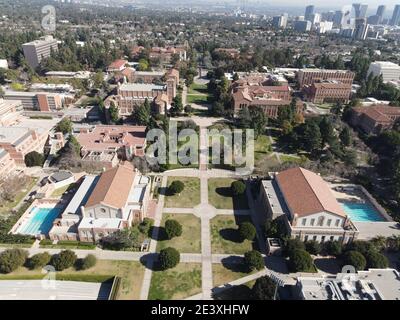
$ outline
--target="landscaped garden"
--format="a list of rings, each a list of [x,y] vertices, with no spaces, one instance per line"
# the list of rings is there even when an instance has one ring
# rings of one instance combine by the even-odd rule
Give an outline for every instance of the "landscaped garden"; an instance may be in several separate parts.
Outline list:
[[[212,269],[213,267],[213,283],[214,287],[220,286],[222,285],[244,277],[256,272],[256,271],[248,272],[246,265],[242,264],[226,264],[222,263],[220,264],[213,264]]]
[[[191,214],[164,214],[163,219],[161,223],[162,228],[159,233],[159,238],[157,244],[157,252],[168,247],[176,248],[179,252],[186,253],[201,253],[201,226],[200,219],[195,216]],[[168,239],[167,235],[164,228],[165,226],[165,222],[171,219],[178,221],[182,226],[182,235],[171,239]]]
[[[186,298],[201,292],[201,265],[194,263],[180,263],[174,268],[162,271],[153,271],[148,300],[177,300]]]
[[[237,179],[225,178],[213,178],[208,180],[209,203],[218,209],[225,209],[246,210],[249,208],[248,205],[246,192],[237,196],[233,196],[231,188],[232,182],[237,181]]]
[[[165,207],[170,208],[192,208],[200,204],[200,179],[196,178],[182,177],[169,177],[167,187],[165,191],[164,189],[165,195]],[[169,189],[173,181],[180,181],[184,184],[184,188],[182,192],[178,193],[171,193]]]
[[[223,215],[219,215],[211,220],[211,233],[212,249],[212,253],[227,254],[243,254],[248,251],[252,250],[255,245],[255,241],[248,240],[241,237],[238,229],[240,224],[251,221],[250,216],[239,216]]]

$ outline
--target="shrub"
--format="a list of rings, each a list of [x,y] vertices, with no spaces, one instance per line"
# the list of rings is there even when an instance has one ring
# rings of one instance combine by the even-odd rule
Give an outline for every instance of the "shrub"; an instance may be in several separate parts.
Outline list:
[[[92,254],[88,254],[85,258],[79,260],[78,267],[79,270],[86,270],[91,268],[95,266],[97,262],[97,258]]]
[[[172,268],[179,264],[180,260],[180,254],[175,248],[169,247],[160,251],[159,257],[159,261],[161,269],[164,270]]]
[[[357,251],[365,256],[367,253],[378,250],[375,247],[372,242],[360,240],[357,240],[352,242],[347,245],[346,250],[353,251]]]
[[[26,154],[24,160],[27,167],[43,166],[45,160],[43,155],[35,151],[29,152],[31,153]]]
[[[378,252],[375,252],[374,251],[367,253],[365,256],[367,263],[367,267],[370,268],[374,268],[383,269],[388,268],[389,264],[389,262],[386,256]]]
[[[366,266],[366,260],[364,256],[360,252],[352,250],[345,252],[343,256],[343,261],[344,265],[350,265],[354,267],[357,271],[364,270]]]
[[[231,190],[233,195],[236,196],[243,195],[246,190],[246,186],[244,182],[242,181],[233,181],[231,185]]]
[[[343,246],[339,241],[329,241],[324,244],[324,250],[326,254],[337,257],[341,255],[342,254]]]
[[[45,252],[43,253],[39,253],[32,256],[28,261],[28,267],[31,269],[37,269],[42,268],[47,265],[50,261],[51,260],[51,256],[49,253]]]
[[[260,252],[259,252],[255,250],[251,250],[253,251],[249,251],[244,254],[244,261],[250,272],[256,270],[260,270],[264,268],[265,264],[264,265],[264,260]]]
[[[257,279],[252,289],[252,298],[256,300],[273,300],[275,295],[276,288],[276,284],[275,283],[271,278],[267,276],[263,276],[263,277]]]
[[[309,253],[307,251],[299,249],[295,249],[291,254],[289,258],[290,267],[293,272],[308,272],[313,270],[313,260]]]
[[[176,180],[178,181],[173,181],[169,187],[169,189],[170,193],[175,194],[180,194],[184,189],[184,185],[182,181],[180,181]]]
[[[240,224],[239,227],[238,231],[240,236],[243,240],[254,240],[256,236],[256,230],[254,226],[251,222],[244,222]]]
[[[321,244],[318,242],[314,240],[310,240],[305,242],[305,247],[306,251],[313,255],[318,255],[321,251]]]
[[[283,220],[278,218],[274,220],[267,220],[264,226],[264,231],[266,238],[283,238],[286,234],[286,227]]]
[[[287,239],[283,249],[283,253],[285,256],[289,256],[296,250],[305,250],[305,243],[298,239]]]
[[[16,269],[24,264],[26,260],[28,255],[26,251],[25,250],[17,249],[9,249],[7,250],[6,250],[0,254],[0,273],[10,273],[16,270]]]
[[[172,238],[181,236],[182,234],[182,226],[178,221],[170,219],[165,222],[165,229],[168,239],[172,239]]]
[[[73,251],[69,250],[63,250],[58,254],[54,255],[51,260],[51,265],[53,265],[57,271],[62,271],[73,266],[76,262],[77,258],[76,254]]]
[[[140,223],[138,227],[141,233],[147,235],[149,235],[152,225],[153,227],[154,222],[155,221],[149,218],[144,218],[142,222]]]

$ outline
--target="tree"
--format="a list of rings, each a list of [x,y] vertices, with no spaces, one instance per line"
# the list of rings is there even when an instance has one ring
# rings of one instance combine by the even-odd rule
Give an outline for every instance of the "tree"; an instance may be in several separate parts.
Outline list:
[[[119,120],[119,109],[118,109],[113,101],[111,101],[110,106],[108,110],[110,117],[110,119],[113,123],[117,123]]]
[[[343,255],[343,261],[344,265],[350,265],[354,267],[357,271],[364,270],[366,266],[366,260],[364,256],[364,255],[357,251],[351,250],[346,252]]]
[[[368,252],[365,256],[367,263],[367,267],[370,268],[374,268],[383,269],[388,268],[389,264],[389,262],[386,256],[378,252],[372,251],[373,252]]]
[[[69,250],[64,250],[59,253],[60,254],[53,255],[52,259],[51,260],[51,265],[53,265],[57,271],[62,271],[73,266],[76,262],[77,258],[77,256],[73,251]]]
[[[47,265],[48,265],[51,259],[51,255],[47,252],[43,252],[45,253],[39,253],[34,255],[30,258],[28,260],[28,267],[31,269],[37,269],[42,268]]]
[[[284,249],[283,252],[285,256],[289,256],[292,255],[295,250],[305,250],[305,244],[300,239],[294,238],[295,239],[290,239],[286,240],[286,242],[283,249]]]
[[[343,246],[339,241],[329,241],[324,243],[324,251],[329,255],[335,256],[336,257],[340,256],[342,252]]]
[[[232,182],[231,187],[231,189],[233,196],[238,196],[243,195],[246,190],[246,186],[244,182],[239,180]]]
[[[255,250],[251,250],[253,251],[249,251],[244,254],[244,261],[250,272],[254,271],[255,270],[260,270],[264,268],[264,260],[260,252],[259,252]]]
[[[133,113],[135,120],[138,125],[148,126],[151,120],[151,107],[149,102],[147,98],[146,98],[144,103],[136,108],[134,109],[134,113]]]
[[[180,194],[184,189],[184,185],[182,181],[176,180],[172,182],[168,189],[170,193],[175,194]]]
[[[45,160],[43,155],[35,151],[33,151],[25,155],[25,159],[24,160],[27,167],[43,166]]]
[[[267,220],[264,226],[264,231],[266,239],[267,238],[283,238],[286,234],[286,228],[283,220],[278,218],[277,219],[271,220]]]
[[[248,240],[252,241],[255,239],[256,235],[256,230],[254,226],[251,222],[246,222],[248,221],[241,223],[238,230],[240,237],[244,240]]]
[[[180,260],[180,253],[175,248],[169,247],[168,248],[162,249],[159,254],[159,260],[160,266],[162,270],[166,270],[174,267],[179,264]]]
[[[305,244],[306,251],[313,255],[318,255],[321,251],[321,244],[318,242],[314,240],[309,240],[311,241],[306,241]]]
[[[168,239],[172,239],[172,238],[181,236],[182,234],[182,226],[178,221],[171,219],[165,221],[165,229]]]
[[[80,260],[78,264],[78,269],[81,270],[86,270],[91,268],[95,266],[97,262],[97,258],[92,254],[88,254],[85,258],[81,259]]]
[[[350,129],[346,126],[342,129],[342,130],[339,135],[339,137],[343,145],[348,147],[349,146],[350,146],[352,142],[351,133]]]
[[[150,68],[149,62],[145,59],[141,59],[139,60],[138,71],[148,71]]]
[[[275,297],[275,293],[277,288],[275,283],[271,278],[267,276],[263,276],[263,277],[257,279],[252,289],[252,296],[254,300],[274,300]]]
[[[304,140],[304,146],[306,150],[313,154],[317,153],[321,148],[322,142],[322,138],[319,126],[318,125],[315,121],[310,121],[306,123],[303,142]]]
[[[93,87],[97,89],[99,89],[103,87],[104,81],[104,73],[102,72],[96,72],[91,78],[91,79],[93,83]]]
[[[6,250],[0,254],[0,273],[10,273],[14,271],[18,268],[22,266],[25,262],[27,258],[28,254],[25,250],[17,249],[9,249],[7,250]]]
[[[313,260],[309,253],[307,251],[299,249],[297,249],[293,251],[289,257],[289,263],[290,267],[293,272],[308,272],[313,270]]]
[[[182,97],[181,94],[177,94],[173,100],[173,111],[177,113],[182,113],[184,108],[182,101]]]
[[[72,123],[70,119],[68,118],[63,118],[56,126],[55,128],[56,132],[61,132],[64,134],[68,134],[72,133]]]

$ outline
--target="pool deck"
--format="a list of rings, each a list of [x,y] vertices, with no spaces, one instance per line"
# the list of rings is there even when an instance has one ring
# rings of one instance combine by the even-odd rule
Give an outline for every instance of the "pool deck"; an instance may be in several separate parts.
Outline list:
[[[359,232],[358,239],[363,240],[369,240],[378,236],[389,237],[393,235],[400,236],[400,224],[396,222],[361,222],[353,221],[354,225],[355,225]]]

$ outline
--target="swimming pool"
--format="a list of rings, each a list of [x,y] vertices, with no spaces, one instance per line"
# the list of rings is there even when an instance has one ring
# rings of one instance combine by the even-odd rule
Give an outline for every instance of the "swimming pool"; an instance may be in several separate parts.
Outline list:
[[[365,222],[371,221],[375,222],[379,222],[386,221],[381,215],[371,204],[365,203],[359,203],[343,202],[342,205],[346,213],[350,218],[352,221]]]
[[[47,234],[50,230],[52,228],[53,222],[60,214],[62,210],[56,207],[50,208],[42,208],[37,207],[33,208],[29,218],[21,226],[17,231],[17,233],[28,235],[32,235],[35,236],[39,234]]]

